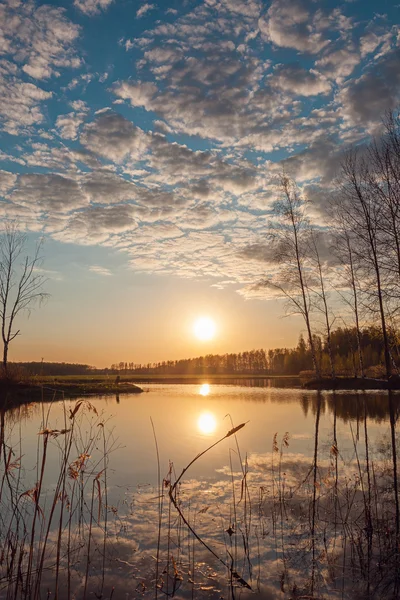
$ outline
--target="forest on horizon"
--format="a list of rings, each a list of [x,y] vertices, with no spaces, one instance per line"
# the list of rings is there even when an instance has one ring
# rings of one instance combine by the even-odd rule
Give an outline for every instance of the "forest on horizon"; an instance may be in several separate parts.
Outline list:
[[[296,376],[303,372],[312,371],[313,363],[311,352],[303,336],[301,334],[296,348],[254,349],[237,353],[209,354],[199,357],[148,363],[136,363],[129,360],[111,364],[110,368],[99,369],[88,364],[38,361],[13,363],[29,376],[52,376],[116,374],[198,375],[205,374],[246,375],[291,375]],[[331,343],[334,351],[336,372],[341,375],[352,376],[360,376],[357,340],[357,332],[355,328],[339,328],[331,332]],[[368,375],[377,376],[382,374],[384,358],[384,349],[380,327],[370,326],[361,330],[361,345],[363,357],[363,363]],[[326,339],[315,335],[314,340],[323,372],[329,373],[329,356]],[[393,333],[393,344],[399,354],[396,342],[397,336]]]

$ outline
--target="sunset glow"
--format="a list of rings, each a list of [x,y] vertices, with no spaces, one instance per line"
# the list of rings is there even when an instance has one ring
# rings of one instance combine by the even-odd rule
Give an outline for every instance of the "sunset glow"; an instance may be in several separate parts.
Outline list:
[[[42,240],[40,270],[47,300],[30,315],[25,309],[18,312],[9,357],[12,362],[66,362],[104,369],[120,363],[143,365],[196,358],[208,354],[241,354],[252,349],[296,348],[300,334],[309,331],[296,307],[284,321],[285,301],[297,288],[290,256],[287,265],[279,263],[288,240],[278,240],[281,173],[287,174],[307,209],[306,224],[315,230],[323,274],[330,279],[331,313],[337,315],[345,278],[335,256],[332,198],[339,185],[342,159],[353,145],[364,157],[371,136],[382,136],[384,115],[400,105],[399,7],[392,1],[372,2],[316,2],[312,0],[199,0],[188,2],[123,2],[119,0],[0,0],[2,15],[1,123],[0,190],[2,225],[15,222],[26,237],[28,256]],[[309,263],[315,263],[307,244],[301,256],[312,282],[311,318],[319,329],[320,301]],[[371,173],[369,180],[380,186],[385,174]],[[388,267],[385,255],[381,261],[386,273],[400,273]],[[380,193],[399,188],[387,181]],[[386,232],[391,240],[398,240],[398,231]],[[357,256],[369,258],[368,250],[357,250]],[[396,247],[385,254],[400,256]],[[365,239],[354,231],[354,240]]]
[[[211,318],[207,317],[201,317],[195,321],[193,329],[196,337],[201,341],[208,341],[214,338],[216,331],[216,327],[215,323]]]

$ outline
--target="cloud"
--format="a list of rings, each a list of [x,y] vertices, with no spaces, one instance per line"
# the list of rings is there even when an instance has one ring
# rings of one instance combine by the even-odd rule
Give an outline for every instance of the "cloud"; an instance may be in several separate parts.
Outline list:
[[[387,53],[395,42],[395,38],[399,30],[398,25],[391,27],[393,28],[388,27],[389,23],[384,15],[375,15],[372,21],[366,26],[364,35],[360,39],[360,51],[362,58],[377,51],[378,57],[382,56]]]
[[[245,61],[237,54],[230,52],[221,56],[217,54],[198,57],[188,57],[183,64],[177,64],[167,72],[162,91],[153,82],[139,83],[122,82],[115,86],[114,91],[117,96],[129,100],[133,107],[143,107],[148,111],[153,111],[164,119],[172,130],[226,142],[233,142],[253,132],[261,136],[270,122],[277,118],[285,105],[290,106],[289,98],[272,89],[261,90],[259,83],[269,65],[254,59]]]
[[[288,48],[293,48],[304,53],[317,54],[330,43],[321,30],[321,22],[318,18],[319,14],[315,10],[310,3],[300,0],[273,0],[267,12],[259,21],[259,27],[264,39],[268,40],[277,46]]]
[[[135,208],[129,205],[122,204],[108,207],[96,206],[90,206],[76,213],[65,223],[63,228],[53,233],[54,239],[65,242],[79,243],[83,245],[88,245],[108,242],[107,241],[114,235],[125,231],[134,230],[137,226],[134,218]]]
[[[111,111],[102,114],[93,122],[86,126],[80,139],[83,146],[93,152],[109,160],[120,163],[128,156],[139,160],[143,158],[147,148],[148,142],[146,134],[139,128],[135,126],[129,121],[120,115]]]
[[[392,51],[387,53],[378,60],[372,63],[358,79],[349,82],[337,95],[337,100],[341,107],[341,112],[346,122],[351,125],[361,125],[367,128],[378,122],[386,110],[394,109],[400,100],[400,48],[396,47]]]
[[[331,90],[331,86],[328,79],[313,69],[309,70],[303,69],[298,63],[290,65],[278,65],[274,70],[271,80],[271,85],[276,86],[284,91],[292,93],[296,95],[311,96],[322,94],[328,94]]]
[[[25,130],[34,125],[42,123],[44,119],[40,104],[44,101],[52,98],[52,92],[48,92],[31,83],[24,82],[13,79],[4,79],[0,81],[0,115],[4,130],[11,135],[17,135],[20,130]]]
[[[58,76],[60,67],[79,67],[80,61],[73,46],[80,33],[80,27],[69,20],[65,14],[65,9],[47,5],[36,7],[33,2],[26,2],[14,7],[8,4],[0,6],[0,20],[3,24],[3,54],[12,55],[17,64],[22,65],[22,70],[31,77],[35,79],[46,79],[54,75]]]
[[[105,11],[110,5],[114,0],[74,0],[74,6],[85,14],[89,16],[95,15],[100,13],[101,11]]]
[[[89,267],[89,271],[102,276],[112,276],[112,272],[107,268],[101,266],[95,265]]]
[[[67,19],[65,9],[47,5],[36,7],[35,2],[0,4],[0,20],[2,24],[1,47],[4,58],[0,62],[0,115],[6,132],[15,135],[20,131],[25,131],[35,125],[42,123],[44,119],[41,104],[52,97],[53,93],[26,79],[44,80],[61,75],[61,69],[80,67],[81,61],[76,52],[74,45],[80,34],[80,27]]]
[[[114,89],[115,93],[121,98],[130,100],[132,106],[143,107],[150,110],[151,100],[157,93],[157,86],[150,82],[140,82],[135,84],[124,82],[116,85]]]
[[[82,191],[93,204],[111,204],[134,199],[139,196],[140,190],[136,185],[112,172],[105,170],[98,170],[82,176],[79,181],[82,187]]]
[[[311,221],[324,226],[331,185],[340,163],[341,144],[361,139],[380,117],[383,109],[399,100],[398,51],[394,49],[395,35],[383,18],[374,17],[370,23],[349,18],[340,9],[326,10],[312,0],[274,0],[266,5],[260,0],[206,0],[185,5],[184,11],[168,10],[165,21],[157,21],[139,37],[124,37],[116,41],[116,60],[90,72],[90,48],[85,56],[85,67],[75,74],[63,71],[84,66],[76,50],[83,29],[69,20],[65,10],[52,6],[49,16],[33,2],[0,4],[7,30],[2,45],[7,53],[0,59],[0,117],[7,133],[22,134],[11,151],[0,154],[1,159],[23,167],[23,175],[0,171],[1,213],[21,217],[30,229],[46,229],[49,235],[62,242],[105,245],[125,252],[131,268],[142,271],[175,274],[185,277],[206,277],[211,281],[235,282],[245,290],[268,271],[275,274],[274,249],[265,244],[265,229],[272,216],[275,197],[274,180],[283,167],[298,180],[312,204]],[[112,5],[110,0],[75,0],[75,8],[91,17]],[[157,6],[138,2],[138,18]],[[118,65],[125,48],[135,50],[131,60]],[[118,73],[118,80],[106,85],[103,73]],[[114,99],[100,97],[94,107],[92,93],[114,94]],[[357,79],[347,80],[357,67]],[[62,75],[62,87],[57,88],[57,78]]]
[[[338,173],[340,162],[343,156],[343,149],[338,145],[334,139],[324,139],[322,138],[306,149],[298,153],[283,160],[275,166],[276,173],[284,168],[290,176],[300,183],[316,180],[325,185],[330,184]]]
[[[359,63],[361,59],[359,52],[353,44],[347,44],[346,46],[338,49],[333,49],[316,62],[316,66],[327,76],[340,81],[342,79],[348,77]]]
[[[0,192],[4,193],[14,186],[14,185],[16,181],[17,177],[15,173],[7,172],[9,171],[0,170]]]
[[[56,120],[56,125],[62,138],[74,140],[78,137],[79,128],[84,121],[86,116],[86,112],[79,112],[77,113],[70,113],[63,115],[59,115]]]
[[[72,178],[59,175],[54,174],[24,174],[19,176],[14,190],[9,197],[10,200],[19,205],[46,212],[69,212],[78,208],[85,206],[88,202],[82,192],[78,182]]]
[[[156,5],[155,4],[145,3],[137,10],[136,15],[136,16],[138,19],[142,17],[150,11],[155,9],[156,7]]]

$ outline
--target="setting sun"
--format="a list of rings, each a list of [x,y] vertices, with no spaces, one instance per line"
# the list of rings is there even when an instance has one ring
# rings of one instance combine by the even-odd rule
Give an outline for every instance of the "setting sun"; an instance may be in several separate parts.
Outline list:
[[[216,331],[216,327],[215,323],[211,318],[207,317],[201,317],[196,320],[193,327],[193,330],[197,338],[202,341],[207,341],[213,339]]]

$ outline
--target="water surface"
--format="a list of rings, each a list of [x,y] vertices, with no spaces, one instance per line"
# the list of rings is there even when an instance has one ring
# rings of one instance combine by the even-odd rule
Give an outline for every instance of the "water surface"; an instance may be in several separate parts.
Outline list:
[[[124,598],[166,596],[218,598],[247,595],[247,583],[260,598],[319,597],[382,597],[382,588],[397,596],[396,513],[393,454],[399,397],[385,392],[361,393],[322,393],[292,388],[276,388],[266,379],[263,388],[244,381],[239,385],[207,384],[147,384],[145,394],[90,398],[90,405],[82,405],[69,460],[72,464],[90,446],[82,471],[81,521],[73,521],[84,541],[77,560],[68,559],[69,597],[84,597],[85,578],[87,597]],[[37,465],[43,455],[41,430],[58,431],[69,428],[71,412],[76,404],[77,400],[31,405],[8,411],[4,416],[5,447],[12,448],[22,466],[11,471],[19,488],[14,498],[34,488],[40,476]],[[46,465],[39,504],[47,518],[58,479],[66,435],[47,435]],[[172,485],[194,458],[243,422],[245,426],[201,456],[184,473],[174,492],[175,506],[169,495]],[[40,579],[41,589],[55,584],[51,568]],[[61,514],[63,536],[67,530],[67,510]],[[58,598],[68,597],[65,586],[59,584]],[[72,493],[73,475],[64,487]],[[390,527],[385,540],[381,540],[383,529]],[[27,501],[23,508],[34,515]],[[8,452],[3,452],[3,472]],[[80,533],[90,525],[90,535]],[[35,544],[41,544],[35,529]],[[386,568],[379,563],[386,557]]]

